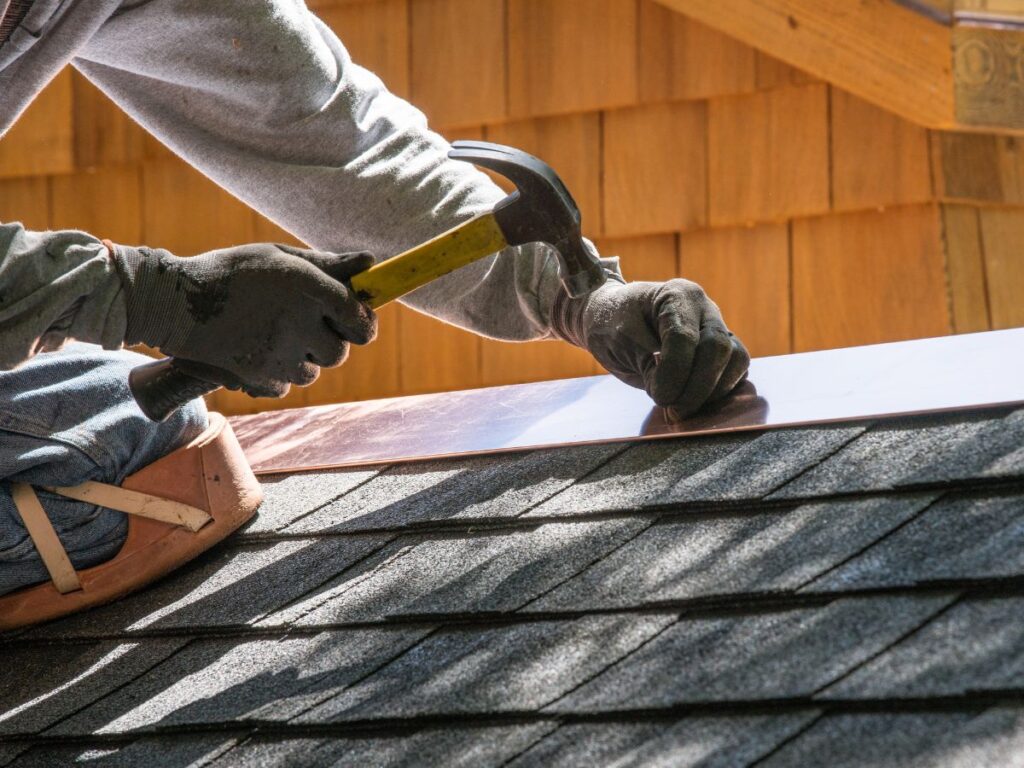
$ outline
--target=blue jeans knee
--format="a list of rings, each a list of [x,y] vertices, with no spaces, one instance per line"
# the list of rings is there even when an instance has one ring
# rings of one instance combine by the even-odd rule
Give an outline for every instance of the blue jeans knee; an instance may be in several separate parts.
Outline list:
[[[15,370],[0,373],[0,594],[49,578],[11,500],[8,482],[17,481],[35,485],[73,485],[89,480],[115,484],[200,434],[207,426],[207,413],[201,400],[192,402],[163,423],[150,422],[136,406],[126,383],[131,369],[149,358],[129,351],[106,351],[91,345],[73,344],[58,352],[40,354]],[[123,542],[128,528],[124,514],[40,492],[40,499],[76,568],[90,567],[113,557]]]

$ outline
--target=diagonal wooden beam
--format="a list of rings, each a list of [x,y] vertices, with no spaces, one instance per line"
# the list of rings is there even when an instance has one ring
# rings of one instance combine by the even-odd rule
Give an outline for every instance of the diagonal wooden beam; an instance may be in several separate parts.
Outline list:
[[[1019,0],[657,0],[658,2],[923,126],[942,129],[978,129],[1012,132],[1024,131],[1024,17]]]
[[[949,27],[889,0],[659,0],[662,4],[699,21],[917,123],[935,127],[955,126]]]

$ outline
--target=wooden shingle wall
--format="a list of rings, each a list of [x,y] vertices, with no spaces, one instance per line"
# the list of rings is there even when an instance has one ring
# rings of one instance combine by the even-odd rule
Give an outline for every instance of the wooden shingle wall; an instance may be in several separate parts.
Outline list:
[[[760,355],[1024,325],[1024,143],[1011,137],[931,133],[647,0],[318,0],[309,3],[339,35],[359,62],[376,71],[392,89],[423,108],[435,128],[451,139],[480,138],[513,144],[540,155],[558,169],[581,205],[585,229],[606,255],[620,254],[627,278],[663,280],[679,274],[701,282],[721,306],[730,325]],[[77,74],[65,72],[55,81],[0,143],[0,220],[21,220],[35,228],[77,227],[124,242],[143,242],[185,254],[256,240],[281,240],[289,237],[220,190],[149,138]],[[378,342],[354,351],[350,363],[281,401],[254,401],[224,392],[214,396],[216,407],[234,412],[597,373],[590,357],[561,343],[507,344],[483,340],[396,306],[383,310]]]

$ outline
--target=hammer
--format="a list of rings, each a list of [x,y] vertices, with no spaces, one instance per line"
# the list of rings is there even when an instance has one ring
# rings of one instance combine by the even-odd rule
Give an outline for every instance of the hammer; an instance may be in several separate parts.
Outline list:
[[[580,211],[570,194],[552,168],[539,159],[517,149],[486,142],[460,141],[453,143],[449,158],[465,161],[496,171],[512,181],[517,189],[497,203],[494,208],[422,244],[378,264],[352,278],[350,284],[358,298],[374,310],[458,268],[508,247],[541,241],[556,249],[559,263],[559,277],[570,297],[586,295],[604,283],[606,275],[597,257],[586,248],[582,240]],[[153,421],[163,421],[185,403],[218,389],[221,385],[191,374],[189,368],[210,369],[170,357],[134,368],[129,376],[129,387],[142,412]],[[225,371],[224,380],[234,378]]]

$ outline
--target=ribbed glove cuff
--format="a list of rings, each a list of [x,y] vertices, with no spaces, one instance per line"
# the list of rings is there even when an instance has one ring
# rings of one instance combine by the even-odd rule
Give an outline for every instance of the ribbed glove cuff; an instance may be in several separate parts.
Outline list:
[[[551,330],[554,335],[563,340],[582,348],[584,347],[582,323],[583,313],[588,297],[583,297],[574,299],[569,296],[564,287],[560,287],[553,304],[550,319]]]
[[[550,324],[552,333],[559,338],[581,348],[587,349],[583,322],[585,310],[593,294],[576,298],[570,298],[564,287],[560,287],[553,304],[550,316]],[[607,279],[607,284],[611,283],[626,284],[621,276],[616,272],[606,269]]]
[[[179,279],[180,272],[172,262],[178,258],[163,250],[129,247],[104,241],[111,253],[125,290],[127,311],[127,326],[124,340],[126,345],[142,343],[172,354],[183,345],[192,329],[187,308],[187,295]]]

